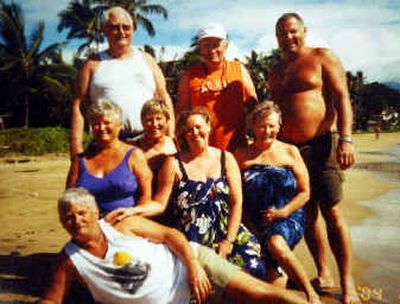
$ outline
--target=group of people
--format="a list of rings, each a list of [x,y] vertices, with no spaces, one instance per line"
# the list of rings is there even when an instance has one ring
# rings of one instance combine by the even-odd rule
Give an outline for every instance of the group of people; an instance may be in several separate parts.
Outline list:
[[[320,212],[326,222],[328,238],[339,268],[344,304],[361,303],[357,295],[352,274],[352,255],[350,235],[340,210],[342,171],[354,164],[354,150],[351,137],[352,113],[343,67],[336,56],[327,49],[306,47],[305,42],[306,28],[300,16],[295,13],[284,14],[276,23],[276,37],[285,57],[271,70],[269,82],[273,101],[258,102],[255,90],[248,72],[239,61],[225,59],[228,43],[226,31],[219,24],[209,24],[197,30],[198,50],[203,61],[187,68],[181,75],[175,108],[167,92],[162,72],[151,57],[132,47],[133,24],[130,15],[123,8],[115,7],[105,11],[102,26],[110,48],[89,60],[82,67],[73,104],[71,136],[71,166],[67,181],[67,190],[59,200],[60,220],[72,239],[62,250],[52,281],[42,298],[42,303],[58,303],[64,300],[74,282],[87,286],[95,301],[105,303],[188,303],[191,297],[201,303],[212,294],[213,301],[227,303],[320,303],[318,292],[334,284],[328,262],[326,234],[322,228]],[[316,263],[319,276],[311,282],[300,260],[292,251],[304,235]],[[89,125],[94,138],[85,150],[82,141],[85,122]],[[289,278],[305,293],[306,299],[284,288]],[[339,139],[335,133],[337,124]]]

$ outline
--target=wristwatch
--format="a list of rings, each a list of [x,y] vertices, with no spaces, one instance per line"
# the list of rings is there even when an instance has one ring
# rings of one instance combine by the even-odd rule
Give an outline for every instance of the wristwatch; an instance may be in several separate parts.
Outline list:
[[[342,136],[344,137],[340,137],[339,140],[340,142],[344,142],[353,143],[353,140],[351,136]]]

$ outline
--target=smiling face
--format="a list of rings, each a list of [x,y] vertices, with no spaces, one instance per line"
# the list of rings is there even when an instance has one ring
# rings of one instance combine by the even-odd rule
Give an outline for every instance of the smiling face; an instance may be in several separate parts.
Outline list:
[[[143,127],[144,129],[145,135],[147,138],[155,140],[164,137],[168,132],[168,120],[165,114],[164,114],[160,112],[155,112],[151,113],[148,113],[142,120]]]
[[[108,20],[104,26],[103,31],[108,41],[109,45],[111,49],[116,48],[126,47],[131,45],[132,41],[133,31],[133,26],[131,20],[127,14],[127,13],[119,11],[112,11],[109,15]]]
[[[203,146],[207,146],[210,132],[211,128],[202,115],[198,114],[193,114],[188,117],[184,126],[185,130],[184,136],[187,143],[189,147]]]
[[[98,216],[98,210],[85,203],[77,202],[68,206],[60,216],[61,221],[64,227],[74,240],[80,243],[91,240],[98,230],[97,224]]]
[[[276,35],[279,46],[285,53],[297,53],[301,51],[305,47],[306,29],[304,25],[301,21],[294,17],[290,17],[281,23],[277,25],[276,30]]]
[[[118,139],[119,133],[122,127],[122,122],[117,119],[111,112],[106,111],[104,114],[93,118],[91,122],[91,126],[93,135],[97,143],[102,144],[108,143],[116,139]]]
[[[261,144],[267,144],[267,145],[271,144],[276,138],[280,128],[280,116],[277,112],[272,112],[267,115],[263,115],[258,118],[255,122],[252,129],[254,133],[255,138],[255,142]]]
[[[199,47],[199,53],[202,57],[204,60],[206,64],[219,64],[223,62],[228,45],[228,41],[218,38],[211,37],[207,37],[200,40],[198,45]]]

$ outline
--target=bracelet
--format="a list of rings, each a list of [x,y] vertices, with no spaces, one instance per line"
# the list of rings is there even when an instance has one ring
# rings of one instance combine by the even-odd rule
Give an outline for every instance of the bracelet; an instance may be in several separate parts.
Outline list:
[[[353,143],[353,140],[351,136],[342,136],[344,137],[340,137],[339,140],[341,142]]]

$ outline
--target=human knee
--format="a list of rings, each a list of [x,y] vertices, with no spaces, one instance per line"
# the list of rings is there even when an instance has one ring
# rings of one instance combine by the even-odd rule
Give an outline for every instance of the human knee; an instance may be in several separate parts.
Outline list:
[[[271,253],[275,256],[279,258],[286,258],[286,254],[288,246],[284,238],[280,235],[273,235],[269,238],[268,243],[268,248]]]
[[[341,226],[344,224],[344,220],[339,203],[337,203],[327,208],[321,209],[322,214],[325,219],[328,226],[331,226],[336,227]]]

